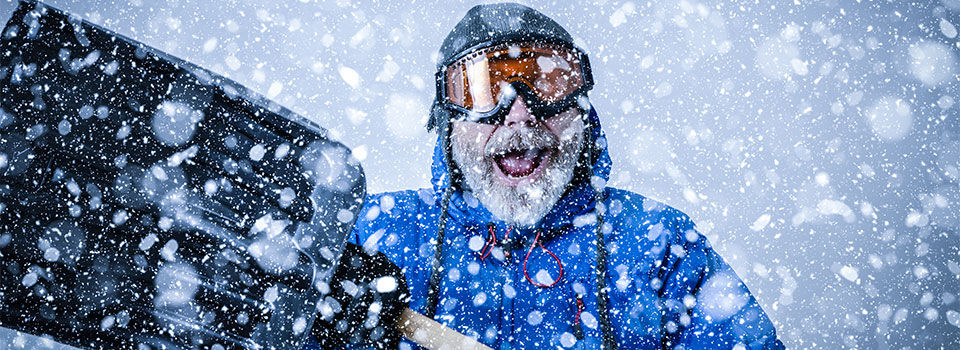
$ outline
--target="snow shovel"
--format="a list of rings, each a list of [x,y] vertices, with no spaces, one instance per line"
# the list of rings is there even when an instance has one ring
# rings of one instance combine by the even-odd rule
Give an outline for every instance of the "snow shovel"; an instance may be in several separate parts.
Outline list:
[[[225,78],[46,5],[23,0],[0,36],[0,293],[0,326],[28,333],[47,336],[61,343],[88,348],[199,348],[299,349],[315,321],[321,298],[331,290],[330,284],[349,232],[364,197],[364,175],[344,145],[328,139],[324,129]],[[401,333],[426,347],[485,348],[481,344],[406,308],[395,323]],[[360,273],[376,279],[376,269],[362,268]]]
[[[345,146],[328,138],[324,129],[220,76],[48,6],[23,0],[0,36],[0,326],[31,334],[48,336],[58,342],[84,348],[130,349],[300,349],[313,324],[323,287],[333,273],[366,191],[363,171]]]

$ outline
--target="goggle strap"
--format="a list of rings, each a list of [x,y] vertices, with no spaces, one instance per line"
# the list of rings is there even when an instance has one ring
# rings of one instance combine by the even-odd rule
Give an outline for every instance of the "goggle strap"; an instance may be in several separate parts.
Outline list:
[[[579,106],[579,98],[584,95],[586,91],[575,92],[552,104],[547,104],[540,101],[532,91],[523,83],[516,82],[511,84],[517,93],[514,95],[499,101],[496,107],[491,111],[475,118],[470,118],[471,113],[475,115],[477,113],[446,103],[442,105],[460,117],[453,119],[464,120],[479,123],[495,125],[501,124],[509,112],[511,106],[516,98],[523,98],[533,115],[539,120],[550,119],[541,116],[555,116],[575,106]]]

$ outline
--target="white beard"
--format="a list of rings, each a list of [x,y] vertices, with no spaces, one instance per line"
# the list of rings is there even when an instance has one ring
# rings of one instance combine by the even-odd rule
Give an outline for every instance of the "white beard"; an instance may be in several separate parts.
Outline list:
[[[481,204],[491,212],[496,218],[509,224],[524,227],[532,227],[549,212],[565,192],[567,185],[571,182],[582,147],[583,134],[581,128],[569,127],[559,139],[543,126],[533,128],[514,129],[510,128],[500,128],[490,137],[485,150],[477,149],[464,142],[452,142],[453,159],[462,171],[465,181]],[[545,167],[536,179],[514,186],[506,184],[497,179],[496,166],[492,156],[500,150],[511,149],[544,147],[552,150],[551,154],[543,160]]]

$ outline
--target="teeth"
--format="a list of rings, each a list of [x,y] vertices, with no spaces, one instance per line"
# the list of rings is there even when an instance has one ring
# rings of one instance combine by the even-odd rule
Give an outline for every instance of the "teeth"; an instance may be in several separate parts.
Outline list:
[[[508,155],[506,154],[522,152],[524,157],[534,157],[538,155],[542,150],[542,148],[533,148],[525,150],[505,150],[496,152],[494,155],[500,157]]]
[[[527,158],[531,158],[535,157],[539,154],[540,150],[536,148],[532,149],[530,149],[525,152],[524,157]]]

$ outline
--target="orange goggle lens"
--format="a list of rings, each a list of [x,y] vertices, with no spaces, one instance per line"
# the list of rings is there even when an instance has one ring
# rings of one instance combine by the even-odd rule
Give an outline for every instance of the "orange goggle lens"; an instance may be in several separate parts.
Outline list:
[[[579,51],[560,46],[536,44],[510,44],[494,46],[475,52],[449,65],[445,73],[445,88],[447,102],[477,112],[488,112],[497,106],[501,93],[510,83],[517,82],[525,84],[542,102],[551,103],[559,101],[585,84]]]

